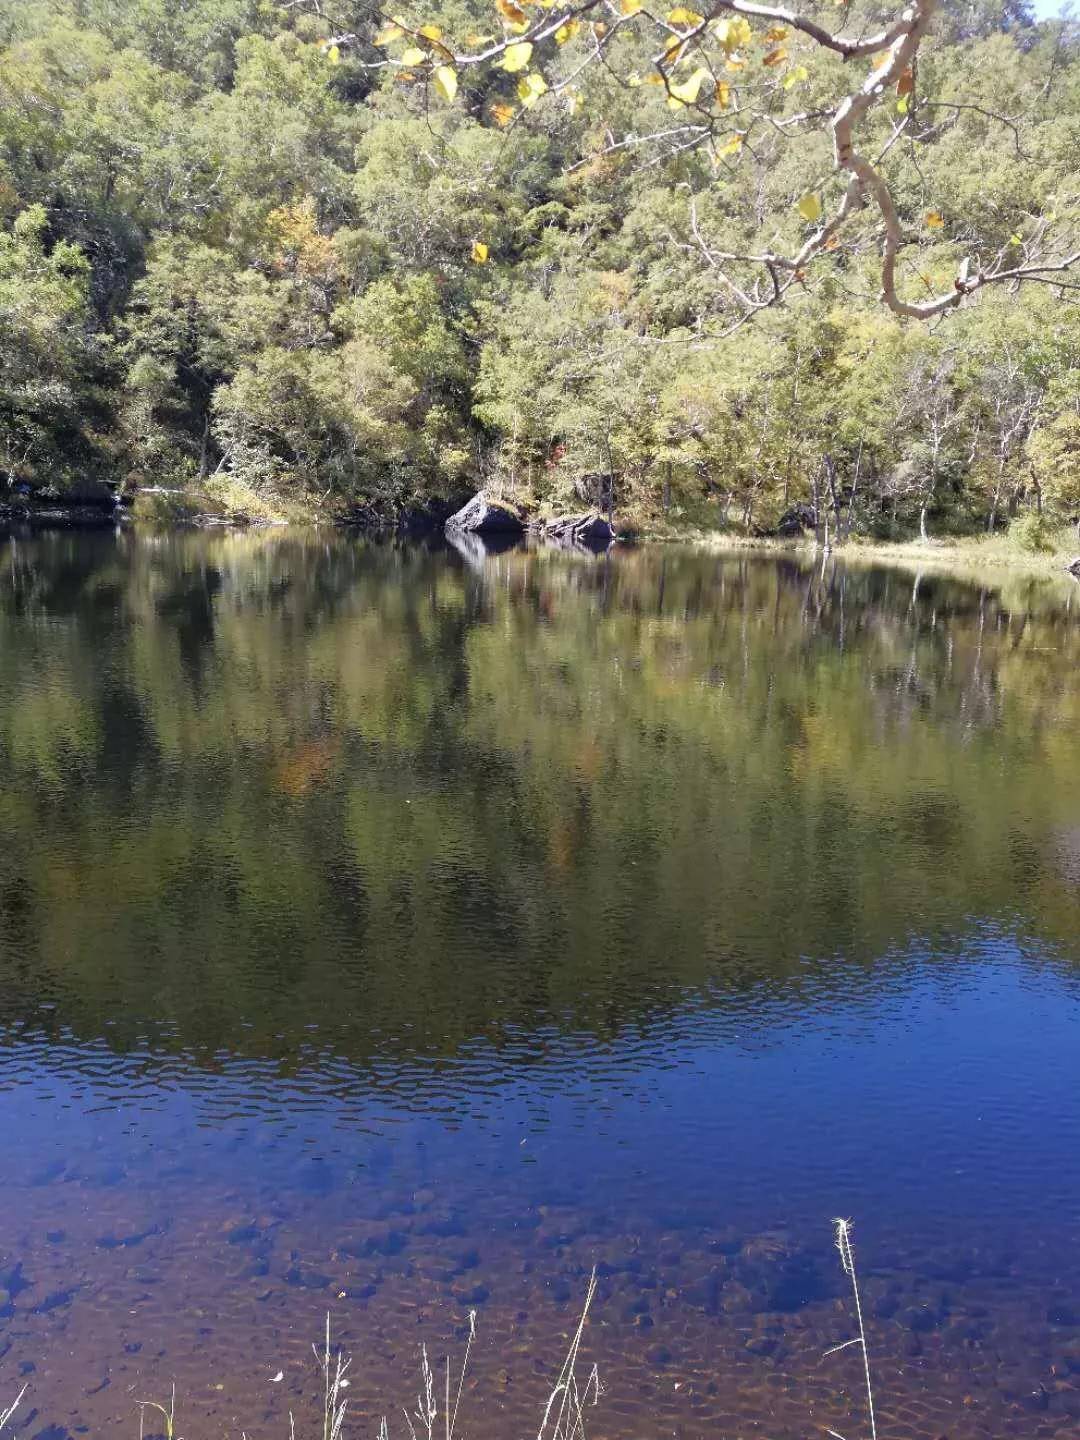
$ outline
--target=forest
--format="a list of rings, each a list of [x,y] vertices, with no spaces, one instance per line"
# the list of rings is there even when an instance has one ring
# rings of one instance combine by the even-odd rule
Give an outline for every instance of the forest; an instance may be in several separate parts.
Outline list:
[[[894,538],[1012,530],[1032,545],[1080,512],[1080,167],[1080,25],[1035,19],[1022,0],[949,0],[932,14],[916,0],[888,30],[896,6],[826,0],[779,24],[771,7],[727,0],[704,15],[681,7],[654,14],[638,1],[428,0],[407,12],[342,0],[0,0],[0,487],[23,496],[107,485],[120,494],[178,492],[229,513],[267,519],[350,514],[382,519],[449,506],[482,486],[532,512],[608,502],[624,523],[764,531],[829,515],[836,534]],[[859,39],[822,44],[839,25]],[[863,162],[847,144],[856,118]]]

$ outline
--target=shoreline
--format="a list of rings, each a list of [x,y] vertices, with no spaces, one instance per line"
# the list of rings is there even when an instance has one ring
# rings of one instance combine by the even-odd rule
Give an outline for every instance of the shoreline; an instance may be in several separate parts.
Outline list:
[[[943,540],[877,541],[866,539],[850,539],[825,550],[811,538],[746,537],[718,532],[695,530],[678,533],[639,532],[633,543],[692,545],[720,553],[750,553],[775,556],[791,556],[806,560],[851,562],[874,566],[891,565],[901,568],[926,570],[934,568],[977,573],[986,571],[1022,573],[1046,578],[1056,576],[1073,578],[1069,563],[1080,557],[1080,541],[1073,538],[1071,545],[1056,544],[1051,550],[1030,553],[1009,542],[1005,533],[993,537],[977,536]]]
[[[1051,549],[1032,553],[1008,539],[1008,533],[945,539],[886,541],[853,538],[824,549],[811,537],[746,536],[694,527],[616,530],[616,544],[696,547],[718,553],[762,555],[926,571],[932,569],[977,574],[989,571],[1043,577],[1077,578],[1068,567],[1080,557],[1080,543],[1070,526],[1057,536]],[[52,504],[46,508],[0,507],[0,538],[29,538],[49,532],[88,533],[110,529],[237,530],[332,529],[364,535],[431,537],[441,534],[441,526],[359,524],[350,517],[309,514],[283,518],[193,510],[169,514],[141,514],[133,507],[113,510],[84,504]]]

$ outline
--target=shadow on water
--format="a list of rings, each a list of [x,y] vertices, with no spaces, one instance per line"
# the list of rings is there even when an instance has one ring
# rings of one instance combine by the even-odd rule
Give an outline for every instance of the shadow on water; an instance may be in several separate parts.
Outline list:
[[[9,1159],[0,1263],[0,1384],[36,1363],[38,1424],[128,1425],[131,1389],[178,1375],[198,1425],[273,1432],[310,1384],[301,1359],[328,1303],[366,1362],[358,1402],[409,1392],[417,1335],[439,1344],[477,1306],[491,1339],[476,1384],[494,1400],[472,1432],[528,1422],[542,1396],[539,1356],[555,1360],[589,1266],[602,1280],[590,1337],[607,1370],[611,1433],[774,1431],[851,1423],[858,1371],[821,1353],[848,1336],[827,1218],[840,1208],[861,1218],[870,1326],[887,1375],[884,1434],[1060,1433],[1080,1410],[1080,1158],[1078,949],[1080,926],[1080,634],[1071,587],[1009,578],[996,589],[952,577],[645,548],[589,557],[518,546],[502,552],[280,533],[48,536],[0,550],[0,1108]]]

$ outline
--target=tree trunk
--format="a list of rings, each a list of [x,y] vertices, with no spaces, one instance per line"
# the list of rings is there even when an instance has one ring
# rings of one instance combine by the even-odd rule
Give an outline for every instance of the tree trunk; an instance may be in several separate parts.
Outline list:
[[[665,515],[670,511],[671,503],[671,485],[672,463],[669,461],[666,466],[663,483],[662,498],[662,508]]]
[[[199,466],[199,477],[200,481],[206,480],[208,473],[208,458],[210,427],[210,414],[208,408],[204,416],[204,423],[201,442]]]
[[[927,514],[929,506],[929,501],[925,500],[921,506],[919,519],[920,531],[920,539],[924,542],[929,541],[929,536],[927,526]]]
[[[855,503],[861,476],[864,442],[860,440],[857,454],[854,474],[848,504],[847,524],[843,531],[844,538],[850,536],[853,530],[855,521]]]

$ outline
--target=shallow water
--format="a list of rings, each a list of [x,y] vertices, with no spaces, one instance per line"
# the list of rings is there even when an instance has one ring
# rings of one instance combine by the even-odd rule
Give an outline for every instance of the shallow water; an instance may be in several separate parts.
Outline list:
[[[137,1434],[136,1401],[177,1390],[181,1435],[282,1436],[313,1413],[318,1385],[310,1351],[328,1309],[354,1363],[357,1434],[414,1397],[420,1345],[461,1356],[470,1308],[480,1327],[459,1424],[473,1440],[534,1431],[594,1264],[601,1280],[584,1352],[605,1383],[591,1433],[604,1437],[866,1434],[857,1350],[823,1355],[853,1331],[829,1219],[854,1215],[882,1436],[1074,1436],[1080,1418],[1080,589],[1013,579],[1002,589],[931,575],[655,550],[586,557],[516,551],[498,556],[280,534],[49,536],[0,550],[0,1105],[5,1179],[0,1217],[0,1401],[28,1383],[22,1434]]]

